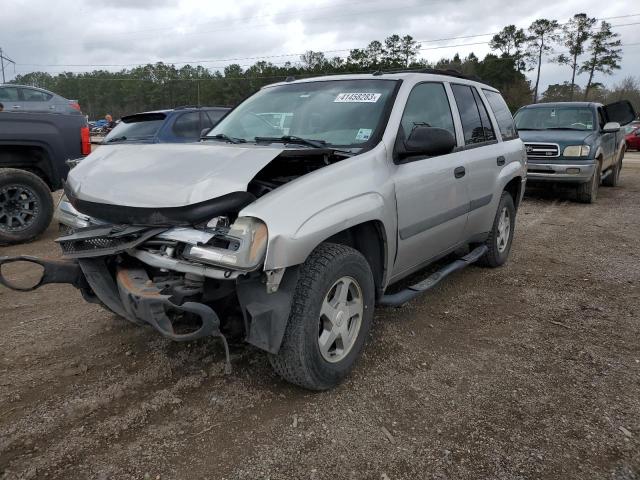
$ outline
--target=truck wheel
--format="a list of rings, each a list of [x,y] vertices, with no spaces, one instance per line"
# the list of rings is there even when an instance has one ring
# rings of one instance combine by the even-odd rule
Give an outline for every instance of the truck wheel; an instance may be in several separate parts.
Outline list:
[[[325,243],[316,248],[301,267],[299,280],[295,290],[288,323],[279,353],[268,355],[274,371],[289,382],[311,390],[325,390],[336,386],[351,370],[363,348],[372,323],[374,306],[374,282],[370,266],[364,257],[355,249],[340,244]]]
[[[590,180],[584,183],[578,185],[577,190],[577,198],[578,202],[585,203],[593,203],[597,200],[597,195],[601,179],[601,173],[599,163]]]
[[[512,243],[515,224],[516,212],[513,199],[509,192],[504,191],[501,196],[495,218],[489,236],[485,242],[488,249],[486,253],[478,260],[477,264],[481,266],[493,268],[499,267],[507,261]]]
[[[0,243],[10,244],[30,241],[47,229],[53,214],[53,201],[48,187],[43,180],[34,174],[26,171],[15,169],[0,169]]]
[[[616,187],[619,182],[620,173],[622,168],[622,163],[625,151],[625,149],[622,149],[618,160],[614,166],[612,167],[611,172],[608,177],[605,178],[602,182],[604,186],[612,187]]]

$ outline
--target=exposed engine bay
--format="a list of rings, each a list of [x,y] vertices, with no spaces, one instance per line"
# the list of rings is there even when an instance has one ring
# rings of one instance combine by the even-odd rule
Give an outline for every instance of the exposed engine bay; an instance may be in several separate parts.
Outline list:
[[[348,155],[330,150],[285,150],[271,162],[264,167],[251,181],[248,186],[248,191],[258,198],[287,183],[324,167],[345,159]]]

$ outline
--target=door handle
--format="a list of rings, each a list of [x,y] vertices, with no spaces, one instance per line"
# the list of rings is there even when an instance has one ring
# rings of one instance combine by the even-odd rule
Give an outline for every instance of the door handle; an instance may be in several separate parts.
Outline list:
[[[466,171],[464,167],[461,166],[454,169],[454,174],[455,178],[461,178],[465,176]]]
[[[503,156],[498,156],[497,159],[497,164],[498,166],[502,166],[505,165],[506,161],[505,157]]]

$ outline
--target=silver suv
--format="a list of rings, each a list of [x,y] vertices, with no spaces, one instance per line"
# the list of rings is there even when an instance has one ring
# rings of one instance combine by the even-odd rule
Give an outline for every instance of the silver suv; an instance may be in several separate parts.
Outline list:
[[[361,352],[372,324],[374,305],[400,305],[436,284],[446,275],[477,261],[492,268],[506,262],[513,237],[516,213],[526,182],[526,155],[505,102],[496,89],[457,75],[424,72],[335,76],[285,82],[267,86],[235,108],[196,145],[124,145],[96,151],[70,172],[65,192],[74,208],[91,221],[89,226],[59,239],[66,260],[55,262],[25,257],[2,258],[2,283],[10,288],[28,290],[49,283],[71,283],[81,290],[86,300],[97,303],[137,324],[150,324],[168,338],[185,341],[212,335],[221,338],[228,355],[227,338],[240,339],[268,352],[274,370],[288,381],[317,391],[335,386],[348,374]],[[419,283],[400,289],[392,285],[439,259],[442,268]],[[27,261],[43,269],[33,284],[19,284],[27,270]],[[6,274],[15,261],[23,264],[14,278]],[[448,259],[467,247],[463,258]]]

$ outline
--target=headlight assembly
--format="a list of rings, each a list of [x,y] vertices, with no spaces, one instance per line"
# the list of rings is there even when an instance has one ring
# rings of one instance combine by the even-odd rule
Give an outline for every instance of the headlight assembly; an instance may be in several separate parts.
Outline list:
[[[267,246],[268,236],[267,226],[261,221],[252,217],[239,217],[229,228],[228,233],[215,235],[207,244],[190,245],[185,248],[183,254],[185,258],[217,266],[246,271],[252,271],[259,267],[264,258]]]
[[[587,157],[590,152],[590,146],[586,145],[577,145],[573,146],[566,146],[563,152],[563,156],[568,157]]]

